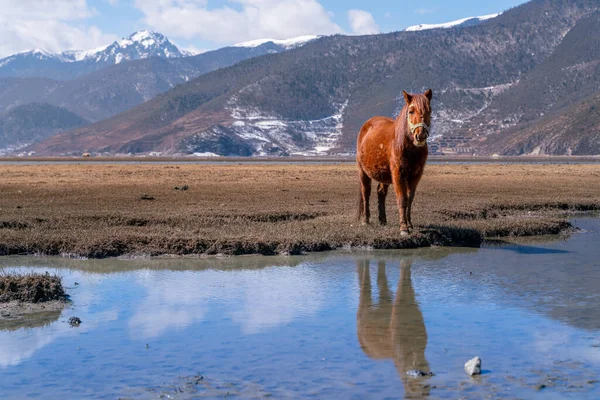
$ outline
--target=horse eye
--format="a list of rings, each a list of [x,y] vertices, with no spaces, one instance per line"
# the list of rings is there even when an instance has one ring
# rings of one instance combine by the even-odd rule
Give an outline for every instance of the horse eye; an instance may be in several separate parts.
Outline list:
[[[415,111],[411,110],[410,109],[409,114],[414,114],[414,112]]]

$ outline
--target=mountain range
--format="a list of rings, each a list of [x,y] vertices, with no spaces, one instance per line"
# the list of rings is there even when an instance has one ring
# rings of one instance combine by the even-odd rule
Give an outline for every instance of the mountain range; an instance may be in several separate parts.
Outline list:
[[[572,47],[570,31],[588,32],[598,28],[594,15],[600,10],[600,3],[592,0],[534,0],[474,26],[456,27],[365,36],[331,36],[314,40],[298,48],[272,55],[254,58],[200,76],[126,112],[92,125],[59,134],[36,146],[37,151],[55,154],[70,154],[85,151],[112,154],[158,152],[165,154],[213,153],[223,155],[269,155],[349,153],[354,149],[356,134],[363,122],[374,115],[396,116],[403,103],[402,90],[420,92],[431,86],[434,91],[434,119],[432,151],[482,153],[495,149],[484,138],[520,124],[522,118],[540,119],[533,112],[536,97],[551,98],[528,90],[513,98],[506,96],[545,69],[548,62],[559,70],[569,71],[588,50],[590,43]],[[485,130],[499,119],[494,111],[518,104],[522,107],[517,113],[503,114],[498,132]],[[561,54],[569,48],[574,54],[566,60]]]
[[[128,37],[114,42],[112,44],[95,49],[84,51],[68,51],[60,53],[52,53],[42,49],[36,49],[10,56],[0,60],[0,77],[43,77],[57,80],[72,79],[103,68],[107,66],[122,63],[120,62],[157,57],[168,58],[168,59],[184,57],[194,55],[190,52],[181,50],[164,36],[159,33],[143,30],[134,33]]]
[[[600,116],[595,112],[600,94],[600,61],[599,52],[600,4],[595,0],[534,0],[494,16],[466,19],[436,27],[368,36],[336,36],[300,38],[282,43],[271,39],[249,42],[199,55],[170,58],[163,56],[117,63],[69,81],[36,77],[0,79],[0,104],[9,110],[37,99],[70,112],[93,124],[40,134],[4,136],[4,146],[20,147],[43,138],[25,149],[40,154],[143,154],[156,151],[163,154],[272,155],[352,153],[360,125],[373,115],[396,116],[403,104],[402,90],[420,92],[431,86],[434,92],[431,152],[482,154],[600,154],[597,137]]]
[[[498,153],[511,155],[534,154],[588,155],[600,153],[600,14],[596,14],[583,20],[567,33],[561,43],[547,60],[495,98],[491,105],[473,120],[472,125],[483,124],[480,130],[482,138],[481,147],[489,153]]]
[[[64,108],[42,103],[32,103],[12,108],[10,111],[0,114],[0,142],[10,143],[10,137],[16,135],[26,142],[35,142],[55,133],[68,129],[79,127],[88,123],[84,119]],[[19,148],[8,146],[0,150],[0,155],[13,151]]]
[[[290,50],[317,38],[307,36],[289,40],[267,40],[247,42],[192,56],[178,48],[164,36],[155,32],[140,31],[110,45],[96,50],[77,52],[71,51],[58,54],[32,51],[8,57],[0,61],[0,75],[14,72],[15,76],[0,78],[0,118],[7,117],[6,113],[16,107],[33,103],[44,103],[59,108],[45,108],[46,113],[63,108],[77,115],[87,124],[107,118],[154,98],[159,94],[200,75],[220,68],[229,66],[248,58]],[[0,137],[0,148],[18,148],[57,133],[57,127],[48,128],[44,134],[44,127],[40,126],[28,135],[19,129],[10,134],[7,130]],[[72,127],[65,125],[64,130]]]

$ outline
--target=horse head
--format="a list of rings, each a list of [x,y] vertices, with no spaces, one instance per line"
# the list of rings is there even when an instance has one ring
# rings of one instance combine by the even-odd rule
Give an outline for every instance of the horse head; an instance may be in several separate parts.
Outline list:
[[[410,94],[405,91],[403,93],[406,103],[405,110],[406,108],[406,117],[408,128],[407,135],[410,135],[410,139],[417,148],[426,145],[430,133],[431,117],[431,109],[430,102],[432,98],[432,90],[428,89],[424,94]]]

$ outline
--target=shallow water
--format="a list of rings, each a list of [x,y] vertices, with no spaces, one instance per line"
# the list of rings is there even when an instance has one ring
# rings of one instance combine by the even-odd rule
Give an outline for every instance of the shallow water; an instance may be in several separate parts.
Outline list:
[[[246,257],[218,260],[71,260],[40,258],[0,258],[5,270],[46,271],[62,275],[73,303],[63,312],[22,320],[22,328],[0,321],[0,398],[159,398],[226,397],[234,395],[244,398],[425,398],[518,398],[537,399],[600,398],[600,344],[600,266],[598,246],[600,242],[600,219],[583,219],[574,222],[584,230],[568,239],[552,238],[516,244],[489,244],[480,249],[431,249],[318,254],[302,257]],[[484,374],[473,379],[462,370],[465,362],[476,355],[482,357]],[[416,369],[435,372],[434,377],[410,378],[405,372]],[[78,327],[69,327],[68,318],[76,315],[84,322]]]

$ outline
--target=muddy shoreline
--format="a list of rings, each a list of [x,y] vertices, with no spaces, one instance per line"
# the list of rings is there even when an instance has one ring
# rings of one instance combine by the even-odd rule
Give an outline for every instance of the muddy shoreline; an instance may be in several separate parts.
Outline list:
[[[56,301],[52,301],[41,303],[32,303],[16,301],[5,303],[0,303],[0,322],[13,321],[18,320],[26,316],[34,314],[46,313],[50,314],[62,311],[68,304],[68,300],[58,300]]]
[[[43,327],[51,324],[58,320],[62,314],[63,310],[71,304],[67,301],[52,301],[43,303],[28,303],[20,302],[0,303],[0,331],[13,331],[23,329],[30,329]]]
[[[191,256],[261,254],[265,255],[296,254],[351,248],[394,249],[436,246],[457,246],[478,247],[486,238],[531,236],[563,233],[573,229],[567,218],[577,212],[592,212],[600,210],[600,164],[550,164],[428,165],[416,197],[413,214],[416,231],[409,237],[400,237],[395,197],[391,193],[387,200],[388,226],[378,226],[375,199],[371,199],[372,225],[360,226],[355,220],[358,185],[355,166],[351,164],[253,164],[231,165],[185,164],[80,164],[52,165],[3,165],[0,182],[0,255],[45,255],[96,258],[127,256]]]

